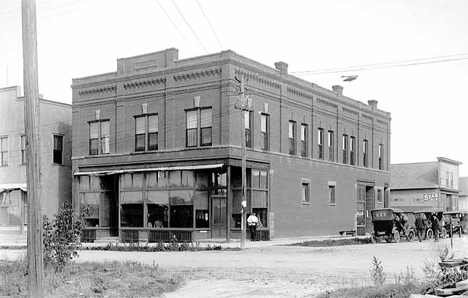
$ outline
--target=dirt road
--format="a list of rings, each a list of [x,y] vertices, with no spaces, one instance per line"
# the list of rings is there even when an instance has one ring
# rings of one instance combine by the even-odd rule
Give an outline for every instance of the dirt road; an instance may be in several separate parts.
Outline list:
[[[377,256],[382,262],[388,280],[405,271],[407,267],[413,269],[417,277],[423,278],[422,268],[425,260],[436,260],[436,251],[447,245],[450,249],[450,239],[444,239],[435,244],[434,241],[390,243],[319,248],[288,246],[277,246],[250,248],[240,251],[168,252],[143,253],[125,252],[81,251],[77,262],[111,260],[132,260],[150,264],[157,264],[168,271],[184,275],[187,280],[187,284],[174,293],[165,294],[164,298],[229,297],[313,297],[318,293],[328,290],[346,286],[368,284],[370,280],[369,270],[371,269],[373,255]],[[453,239],[455,257],[468,257],[468,236]],[[8,254],[4,251],[0,253],[0,258],[15,257],[13,251]]]

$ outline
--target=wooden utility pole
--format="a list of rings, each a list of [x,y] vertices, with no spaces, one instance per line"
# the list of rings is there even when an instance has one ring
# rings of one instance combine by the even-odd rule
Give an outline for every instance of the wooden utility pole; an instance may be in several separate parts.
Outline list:
[[[244,77],[242,76],[240,80],[236,78],[240,83],[240,92],[239,96],[240,106],[238,107],[241,111],[242,117],[241,144],[242,152],[242,188],[241,223],[241,237],[240,248],[244,250],[246,238],[246,211],[247,207],[246,200],[246,191],[247,187],[246,178],[246,148],[245,131],[246,113],[249,109],[248,104],[248,96],[245,96],[245,92]]]
[[[43,297],[43,270],[42,231],[41,191],[40,178],[40,136],[39,132],[40,124],[40,111],[38,81],[37,40],[36,15],[36,4],[35,0],[22,0],[22,27],[24,83],[24,114],[26,138],[27,172],[28,221],[27,238],[28,274],[28,289],[29,297],[39,298]]]

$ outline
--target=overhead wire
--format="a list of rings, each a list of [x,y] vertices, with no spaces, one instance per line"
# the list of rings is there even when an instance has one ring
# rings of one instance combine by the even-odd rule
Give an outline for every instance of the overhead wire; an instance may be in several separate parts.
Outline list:
[[[210,28],[216,39],[222,50],[224,49],[224,48],[220,40],[207,16],[199,1],[200,0],[196,0],[197,3],[202,13]]]
[[[299,76],[310,75],[327,74],[347,72],[356,71],[363,71],[380,69],[401,67],[421,65],[428,64],[440,63],[464,60],[468,60],[468,53],[463,53],[461,54],[449,55],[415,59],[381,63],[362,65],[349,66],[345,67],[334,68],[315,70],[301,71],[289,72]]]
[[[160,0],[156,0],[156,1],[166,16],[175,28],[179,34],[184,40],[184,41],[188,42],[187,40],[178,27],[169,15],[166,10],[161,4],[159,1]]]
[[[172,0],[172,2],[174,6],[177,10],[184,21],[191,31],[192,33],[195,37],[199,43],[208,55],[209,52],[204,45],[201,41],[197,34],[195,32],[191,25],[188,22],[178,7],[174,1],[175,0]]]

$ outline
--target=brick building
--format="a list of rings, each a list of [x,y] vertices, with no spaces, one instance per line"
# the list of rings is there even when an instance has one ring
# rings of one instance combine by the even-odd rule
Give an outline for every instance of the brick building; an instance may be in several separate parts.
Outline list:
[[[229,51],[203,56],[178,60],[178,49],[171,48],[163,51],[117,60],[117,72],[73,79],[73,197],[77,208],[87,206],[91,211],[85,237],[90,240],[106,237],[119,237],[123,241],[147,240],[152,241],[167,240],[174,234],[181,240],[194,240],[206,238],[238,238],[240,234],[241,202],[241,134],[243,117],[238,107],[239,79],[243,76],[251,109],[246,114],[247,212],[258,212],[264,227],[260,231],[261,238],[336,234],[341,230],[357,229],[361,233],[371,228],[367,210],[384,205],[389,181],[390,139],[390,114],[377,108],[377,101],[369,101],[369,105],[346,97],[341,86],[333,86],[333,91],[288,75],[287,63],[279,62],[272,68]]]
[[[436,162],[425,162],[417,163],[395,164],[391,164],[391,179],[390,206],[399,208],[406,211],[414,211],[433,208],[442,208],[447,211],[454,211],[458,210],[459,193],[459,166],[461,162],[442,157],[438,157]]]
[[[0,88],[0,144],[1,148],[0,157],[0,225],[18,225],[22,222],[26,223],[27,200],[26,153],[26,144],[24,114],[24,100],[18,87]],[[40,98],[40,106],[41,170],[42,204],[43,214],[51,217],[58,212],[60,205],[64,202],[71,202],[72,177],[71,166],[71,123],[72,109],[71,105]]]

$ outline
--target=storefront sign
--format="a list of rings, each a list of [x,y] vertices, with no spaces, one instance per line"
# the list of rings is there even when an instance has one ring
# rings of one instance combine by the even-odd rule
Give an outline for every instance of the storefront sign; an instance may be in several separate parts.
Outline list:
[[[434,201],[438,201],[438,194],[434,193],[430,194],[423,194],[421,198],[415,198],[414,201],[417,202],[423,202]]]

